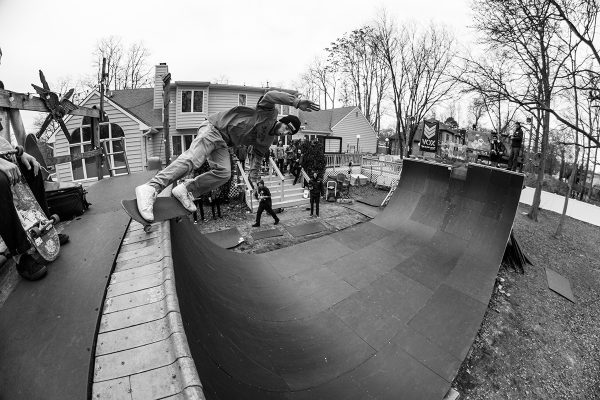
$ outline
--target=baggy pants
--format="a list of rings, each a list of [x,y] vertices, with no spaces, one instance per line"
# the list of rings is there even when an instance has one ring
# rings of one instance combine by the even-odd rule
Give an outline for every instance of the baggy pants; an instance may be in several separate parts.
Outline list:
[[[508,161],[508,169],[514,171],[515,171],[518,165],[518,158],[520,153],[521,147],[513,147],[515,146],[511,147],[511,150]]]
[[[206,160],[212,169],[197,176],[190,182],[186,183],[187,190],[193,193],[195,198],[224,184],[231,178],[231,164],[228,146],[217,129],[209,121],[204,121],[198,129],[198,134],[188,149],[164,169],[158,172],[148,183],[160,193],[169,185],[188,174],[195,169],[199,169]]]
[[[265,211],[274,218],[275,221],[278,221],[279,219],[274,211],[273,212],[272,206],[272,202],[269,200],[265,201],[260,201],[256,217],[256,224],[260,226],[260,222],[263,211]]]
[[[316,206],[316,216],[319,216],[319,209],[320,199],[320,195],[312,195],[311,193],[310,198],[310,208],[311,214],[309,215],[313,215],[313,206]]]

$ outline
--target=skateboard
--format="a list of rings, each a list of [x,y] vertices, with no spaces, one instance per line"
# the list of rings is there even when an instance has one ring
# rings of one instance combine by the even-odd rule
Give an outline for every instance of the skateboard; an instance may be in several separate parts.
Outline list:
[[[143,225],[145,233],[150,233],[151,223],[158,222],[178,218],[192,214],[192,213],[185,209],[179,201],[173,197],[158,197],[155,201],[153,209],[154,217],[154,222],[148,222],[139,213],[136,199],[128,200],[122,200],[121,204],[126,213],[134,220]]]
[[[53,215],[48,219],[35,198],[23,176],[20,181],[10,187],[13,193],[13,203],[17,212],[19,219],[29,241],[43,259],[48,262],[54,261],[58,256],[60,248],[60,244],[58,234],[55,229],[55,225],[59,220],[58,215]],[[19,146],[15,149],[7,146],[0,146],[0,156],[6,158],[15,163],[17,162],[16,157],[23,153],[23,148]]]

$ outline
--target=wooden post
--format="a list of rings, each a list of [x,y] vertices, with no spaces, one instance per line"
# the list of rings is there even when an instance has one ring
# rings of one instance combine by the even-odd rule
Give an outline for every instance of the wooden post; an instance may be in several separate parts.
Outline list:
[[[171,154],[169,132],[169,115],[170,93],[170,85],[171,75],[172,74],[168,73],[162,78],[163,82],[163,136],[165,152],[166,165],[169,165],[171,160]]]
[[[99,149],[100,147],[99,123],[100,119],[98,118],[92,118],[91,120],[92,140],[92,144],[94,149]],[[98,180],[103,180],[102,159],[102,153],[98,153],[95,158],[96,160],[96,166],[98,174]]]
[[[100,141],[99,122],[103,122],[104,112],[104,93],[105,89],[104,84],[105,78],[106,58],[103,58],[103,62],[102,67],[100,83],[100,115],[98,119],[94,118],[93,117],[91,126],[92,128],[93,146],[96,150],[101,148]],[[103,176],[102,159],[103,157],[102,152],[96,156],[96,166],[98,174],[98,180],[102,180]]]

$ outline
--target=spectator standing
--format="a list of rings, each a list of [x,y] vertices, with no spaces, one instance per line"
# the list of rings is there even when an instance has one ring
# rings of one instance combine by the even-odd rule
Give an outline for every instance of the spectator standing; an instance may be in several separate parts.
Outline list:
[[[511,137],[511,150],[508,162],[508,170],[515,171],[518,165],[518,160],[521,150],[523,137],[523,133],[520,122],[516,122],[516,126],[514,131]]]
[[[255,197],[259,200],[259,206],[257,212],[255,225],[254,223],[251,227],[260,227],[260,222],[263,211],[265,211],[275,219],[274,225],[277,225],[279,223],[279,219],[275,213],[272,208],[272,203],[270,190],[266,187],[262,179],[258,181],[258,188],[255,193]]]
[[[292,174],[292,169],[293,161],[295,160],[296,148],[295,141],[291,141],[293,142],[287,147],[285,152],[286,154],[286,168],[289,173]]]
[[[313,217],[313,208],[316,208],[316,217],[319,217],[319,206],[320,200],[322,193],[323,181],[318,177],[318,173],[314,172],[312,177],[309,183],[308,188],[310,192],[310,216]]]
[[[301,174],[303,155],[302,151],[298,148],[292,168],[293,168],[292,173],[295,179],[294,178],[293,185],[295,185],[296,184]]]
[[[285,172],[285,150],[283,146],[283,141],[280,140],[277,146],[275,151],[276,155],[277,165],[279,169],[282,174]]]
[[[213,220],[216,219],[215,210],[216,207],[217,213],[219,218],[222,218],[220,206],[222,201],[222,191],[224,188],[224,186],[220,186],[222,187],[210,191],[208,194],[208,199],[209,203],[211,206],[212,216]]]

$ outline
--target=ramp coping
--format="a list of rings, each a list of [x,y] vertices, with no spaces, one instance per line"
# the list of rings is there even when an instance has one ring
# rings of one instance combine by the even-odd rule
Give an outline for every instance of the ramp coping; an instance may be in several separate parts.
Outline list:
[[[205,399],[199,377],[190,352],[181,317],[175,287],[171,251],[169,221],[152,224],[151,234],[145,234],[141,224],[131,221],[116,260],[116,265],[107,289],[96,346],[92,393],[92,399],[155,399],[175,397],[185,399]]]

